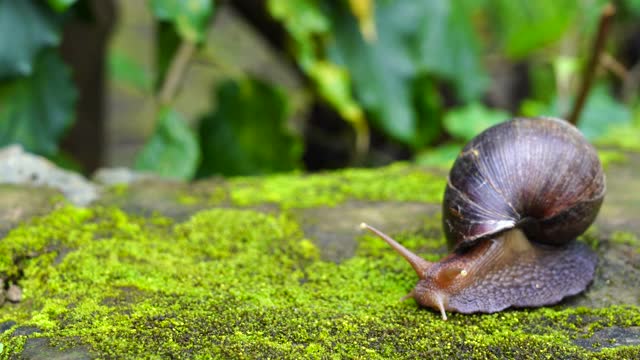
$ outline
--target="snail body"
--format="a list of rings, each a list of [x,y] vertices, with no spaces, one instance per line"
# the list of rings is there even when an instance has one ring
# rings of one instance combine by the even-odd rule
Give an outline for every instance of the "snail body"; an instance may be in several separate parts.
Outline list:
[[[489,128],[468,143],[461,152],[450,171],[443,201],[443,231],[453,251],[441,261],[433,263],[420,258],[380,231],[366,224],[361,225],[385,240],[410,263],[418,275],[419,281],[411,294],[420,305],[439,310],[446,321],[446,311],[465,313],[483,312],[492,313],[511,307],[534,307],[554,304],[566,297],[582,292],[593,279],[597,257],[587,245],[575,241],[594,221],[605,194],[605,181],[601,164],[595,150],[575,127],[560,119],[548,118],[517,118]]]

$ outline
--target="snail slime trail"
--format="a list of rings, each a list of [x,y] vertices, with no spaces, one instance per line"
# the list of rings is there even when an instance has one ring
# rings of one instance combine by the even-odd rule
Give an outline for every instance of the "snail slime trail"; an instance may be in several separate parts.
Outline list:
[[[420,279],[409,295],[420,305],[438,310],[446,321],[446,311],[465,313],[492,313],[511,307],[535,307],[556,304],[564,298],[584,291],[593,278],[597,261],[595,253],[586,245],[574,240],[594,222],[604,197],[606,188],[603,170],[595,149],[574,126],[561,119],[549,118],[517,118],[489,128],[470,141],[460,153],[449,174],[443,202],[443,231],[453,252],[438,262],[426,261],[374,227],[364,224],[360,226],[382,238],[412,266]]]

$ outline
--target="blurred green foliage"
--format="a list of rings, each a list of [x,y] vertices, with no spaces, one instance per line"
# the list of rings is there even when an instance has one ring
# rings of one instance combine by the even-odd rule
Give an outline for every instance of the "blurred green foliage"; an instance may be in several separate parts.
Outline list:
[[[34,1],[12,1],[2,0],[0,6],[0,79],[6,79],[21,76],[27,76],[33,73],[37,55],[46,48],[58,45],[60,41],[60,29],[58,16],[43,9]]]
[[[209,0],[150,0],[150,6],[156,19],[173,23],[177,32],[182,39],[193,42],[202,42],[208,23],[213,11],[213,1]]]
[[[225,174],[232,175],[258,174],[295,169],[299,167],[302,147],[299,138],[293,136],[287,128],[287,121],[289,114],[287,98],[283,92],[264,82],[249,78],[236,82],[226,82],[219,87],[216,95],[219,106],[215,112],[203,118],[200,123],[199,131],[203,157],[199,173],[202,177],[219,173],[219,169],[225,169]]]
[[[169,107],[163,107],[159,112],[155,131],[153,135],[148,141],[136,159],[135,168],[145,171],[152,171],[162,176],[172,178],[181,178],[188,179],[194,177],[200,157],[198,140],[190,129],[181,115],[173,109]]]
[[[366,160],[371,130],[409,150],[418,162],[429,165],[449,164],[464,143],[487,127],[514,116],[564,116],[570,108],[605,0],[462,0],[458,1],[372,0],[266,0],[257,4],[254,11],[270,18],[282,28],[286,46],[284,50],[307,81],[306,86],[314,100],[329,106],[354,129],[353,159]],[[142,93],[158,99],[155,130],[135,161],[135,168],[183,179],[216,174],[247,175],[301,169],[304,144],[301,132],[292,128],[291,117],[298,110],[284,89],[248,73],[232,77],[212,89],[214,109],[200,117],[192,129],[172,100],[171,85],[190,52],[216,52],[206,40],[211,23],[216,22],[216,0],[148,0],[149,12],[158,23],[156,42],[156,71],[152,71],[115,52],[108,57],[111,76],[127,82]],[[73,121],[76,92],[69,70],[56,53],[65,21],[75,16],[74,8],[87,0],[0,0],[0,145],[19,142],[29,150],[53,158],[60,158],[58,144]],[[637,84],[601,70],[581,118],[580,127],[588,138],[601,145],[640,150],[640,107]],[[496,71],[515,64],[522,64],[527,80],[520,91],[526,98],[506,110],[491,107]],[[640,0],[620,0],[616,28],[639,30]],[[620,52],[623,37],[612,34],[607,52],[613,59]],[[632,92],[623,95],[619,89],[625,87]],[[630,69],[638,63],[625,63]]]
[[[40,53],[34,60],[34,70],[30,76],[20,77],[4,83],[0,86],[0,99],[4,100],[0,110],[0,144],[8,144],[14,142],[18,142],[30,150],[48,156],[54,156],[59,152],[58,143],[65,131],[70,125],[73,119],[74,104],[77,96],[71,77],[70,70],[62,61],[57,54],[49,50]]]

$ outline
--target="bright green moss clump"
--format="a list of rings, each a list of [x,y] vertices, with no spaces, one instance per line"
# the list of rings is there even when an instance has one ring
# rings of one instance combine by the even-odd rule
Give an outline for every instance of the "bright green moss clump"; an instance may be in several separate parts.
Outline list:
[[[13,231],[0,242],[0,272],[12,275],[24,290],[24,299],[19,305],[6,305],[0,309],[0,322],[17,321],[17,325],[0,336],[4,349],[3,356],[15,355],[28,337],[46,337],[57,347],[86,346],[96,356],[106,358],[138,358],[150,356],[184,358],[217,356],[223,358],[418,358],[451,357],[474,358],[588,358],[594,354],[607,359],[640,352],[636,348],[617,348],[595,353],[575,345],[572,341],[592,334],[595,329],[611,326],[628,327],[640,323],[640,310],[636,307],[614,307],[606,309],[543,309],[505,312],[491,315],[452,315],[446,323],[434,312],[417,308],[413,301],[397,301],[415,284],[415,276],[410,268],[390,251],[380,251],[381,241],[364,236],[356,256],[340,264],[319,260],[318,251],[311,241],[305,238],[298,224],[285,215],[267,215],[250,210],[216,209],[201,212],[180,225],[160,216],[147,219],[132,217],[118,210],[97,209],[85,210],[67,207]],[[424,239],[418,234],[404,233],[398,237],[410,247],[429,251],[443,247],[443,239]],[[41,333],[12,337],[13,330],[22,326],[36,326]]]
[[[335,205],[350,199],[374,201],[387,200],[432,202],[436,203],[441,201],[446,183],[445,176],[437,176],[420,169],[400,163],[377,169],[349,169],[327,174],[318,174],[302,176],[282,175],[276,175],[259,178],[238,178],[231,181],[230,196],[233,203],[237,205],[251,205],[263,203],[276,203],[285,208],[295,207],[299,208],[326,205]]]
[[[628,232],[616,231],[611,236],[611,241],[616,244],[626,245],[630,246],[636,250],[636,252],[640,253],[640,239],[633,234]]]

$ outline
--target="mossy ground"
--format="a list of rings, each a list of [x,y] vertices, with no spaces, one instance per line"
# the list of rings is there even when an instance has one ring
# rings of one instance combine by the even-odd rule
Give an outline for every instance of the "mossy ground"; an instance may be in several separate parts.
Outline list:
[[[176,357],[181,358],[439,358],[638,358],[639,347],[584,349],[571,341],[589,336],[598,329],[613,326],[628,327],[640,324],[640,308],[633,306],[617,306],[601,309],[556,307],[508,311],[489,315],[451,315],[445,323],[436,312],[418,308],[413,301],[398,302],[415,284],[414,272],[379,240],[363,234],[355,256],[338,264],[321,260],[312,239],[307,239],[294,217],[296,199],[311,191],[312,185],[293,187],[295,176],[281,176],[253,186],[250,179],[240,180],[243,203],[277,202],[284,210],[268,214],[249,209],[217,208],[201,211],[181,223],[161,216],[139,217],[114,208],[97,207],[86,210],[64,205],[45,217],[37,219],[11,231],[0,243],[0,274],[23,287],[24,301],[0,308],[0,324],[16,324],[0,335],[4,358],[18,354],[28,338],[46,337],[53,346],[63,348],[86,346],[95,357],[112,358]],[[425,254],[444,248],[444,240],[433,231],[434,221],[425,221],[423,228],[392,235],[408,247]],[[349,177],[342,173],[333,178],[328,174],[306,181],[328,183],[311,204],[319,204],[333,188]],[[375,173],[357,170],[358,177],[339,192],[357,198],[361,187]],[[427,201],[437,201],[434,195],[416,194],[409,175],[399,195],[401,201],[413,197]],[[361,194],[379,199],[392,199],[398,188],[381,186],[376,194]],[[40,331],[26,335],[15,335],[19,329],[33,326]],[[286,197],[272,181],[291,184]],[[429,176],[443,184],[442,177],[424,175],[399,167],[391,170]],[[308,198],[299,201],[309,207]]]
[[[443,192],[446,182],[445,176],[412,166],[406,163],[397,163],[382,169],[348,169],[337,172],[295,176],[288,174],[259,177],[240,177],[232,179],[226,183],[217,183],[197,195],[180,193],[177,198],[180,203],[185,205],[206,202],[211,205],[253,206],[263,204],[276,204],[282,209],[337,205],[348,200],[383,201],[387,200],[400,201],[414,201],[438,203],[442,200]]]

